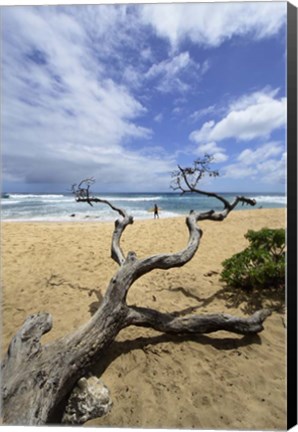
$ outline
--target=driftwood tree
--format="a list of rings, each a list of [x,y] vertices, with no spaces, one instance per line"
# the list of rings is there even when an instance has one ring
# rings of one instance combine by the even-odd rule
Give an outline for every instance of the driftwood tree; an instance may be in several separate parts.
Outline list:
[[[205,173],[213,175],[208,166],[208,160],[204,159],[203,164],[198,161],[193,169],[179,167],[179,171],[175,175],[176,185],[183,193],[187,191],[196,192],[217,198],[225,206],[222,211],[197,212],[192,210],[185,219],[189,234],[188,241],[184,249],[170,254],[159,254],[139,259],[133,251],[126,253],[122,250],[120,243],[122,235],[127,226],[133,224],[133,217],[123,209],[116,207],[108,201],[90,195],[90,187],[94,182],[93,178],[84,180],[77,186],[73,185],[76,201],[91,204],[106,204],[120,216],[115,223],[111,245],[111,257],[119,266],[118,270],[112,277],[102,301],[96,312],[90,320],[74,332],[46,345],[40,343],[41,336],[52,329],[52,317],[46,313],[38,313],[28,317],[23,325],[12,340],[2,364],[2,415],[5,424],[38,425],[53,423],[67,422],[80,424],[90,418],[98,416],[106,410],[102,406],[109,406],[108,398],[101,391],[99,397],[92,391],[88,393],[88,368],[104,355],[107,348],[122,329],[132,325],[152,328],[160,332],[174,334],[198,334],[214,332],[222,330],[244,335],[257,333],[263,331],[263,322],[270,314],[270,310],[261,310],[248,317],[237,317],[224,314],[188,315],[188,316],[170,313],[162,313],[156,310],[128,305],[126,299],[128,291],[135,281],[155,269],[165,270],[182,266],[192,259],[198,248],[202,237],[202,231],[198,226],[198,222],[203,220],[222,221],[239,202],[254,206],[254,201],[244,197],[236,197],[234,202],[230,203],[224,198],[214,193],[199,191],[195,186]]]
[[[243,205],[248,205],[252,206],[256,205],[256,200],[241,196],[237,196],[233,202],[231,203],[221,195],[213,192],[208,192],[198,188],[198,184],[205,176],[214,177],[220,176],[218,170],[211,170],[210,165],[214,159],[212,155],[206,154],[203,158],[199,158],[195,160],[192,167],[182,168],[179,164],[177,170],[172,173],[172,184],[171,186],[174,191],[180,191],[181,194],[190,193],[195,193],[215,198],[215,199],[219,200],[224,207],[221,212],[216,212],[212,210],[206,213],[201,213],[201,217],[198,218],[197,221],[207,219],[218,221],[224,220],[231,211],[240,203]]]

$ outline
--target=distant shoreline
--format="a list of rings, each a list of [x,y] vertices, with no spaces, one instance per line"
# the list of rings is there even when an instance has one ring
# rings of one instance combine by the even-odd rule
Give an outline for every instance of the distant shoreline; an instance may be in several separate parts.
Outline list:
[[[103,204],[95,205],[91,206],[86,203],[80,203],[76,202],[72,194],[12,194],[7,198],[1,199],[1,217],[2,221],[26,221],[73,222],[78,220],[83,222],[114,221],[118,215],[107,205]],[[141,194],[133,193],[129,193],[111,194],[101,194],[100,197],[108,201],[118,208],[122,208],[136,220],[152,219],[152,209],[156,204],[160,210],[160,217],[163,218],[186,216],[192,208],[197,211],[208,211],[212,209],[216,211],[220,211],[224,208],[222,203],[218,199],[199,194],[188,194],[182,195],[175,193],[145,193]],[[235,210],[238,211],[249,209],[272,208],[286,208],[286,196],[279,194],[249,194],[248,198],[256,200],[257,204],[253,207],[238,204]],[[237,194],[225,194],[223,195],[229,202],[233,202]]]
[[[83,224],[81,225],[90,224],[114,224],[115,220],[122,218],[115,211],[115,217],[108,220],[101,220],[100,218],[94,219],[96,218],[89,217],[82,219],[75,219],[75,217],[69,216],[69,220],[27,220],[23,219],[5,220],[1,220],[0,224],[14,224],[12,223],[21,224],[71,224]],[[267,208],[249,207],[240,207],[238,208],[236,207],[231,214],[236,211],[247,212],[253,212],[258,210],[259,212],[274,211],[284,211],[286,215],[287,208],[285,207]],[[160,215],[160,220],[170,220],[183,219],[189,214],[185,212],[185,215],[181,214],[177,214],[176,216],[164,216]],[[134,218],[134,222],[145,222],[149,221],[154,220],[153,216],[150,218]],[[135,216],[132,214],[133,218]],[[155,222],[158,223],[158,220]]]

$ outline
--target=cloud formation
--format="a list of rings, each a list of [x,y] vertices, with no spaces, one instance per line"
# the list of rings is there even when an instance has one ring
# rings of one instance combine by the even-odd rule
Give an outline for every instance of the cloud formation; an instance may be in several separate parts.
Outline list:
[[[285,98],[279,97],[278,89],[272,90],[268,87],[258,92],[247,94],[247,90],[229,105],[224,115],[217,108],[213,101],[205,104],[206,109],[197,110],[190,102],[209,90],[200,83],[212,72],[212,63],[209,58],[210,51],[235,37],[246,37],[245,41],[256,41],[275,37],[285,23],[286,5],[282,3],[216,4],[114,5],[4,8],[2,15],[3,31],[2,52],[2,105],[3,171],[5,180],[19,185],[45,183],[56,185],[68,185],[86,176],[95,176],[103,190],[168,190],[170,174],[177,164],[179,157],[191,157],[206,152],[213,153],[217,162],[225,162],[231,158],[221,141],[231,138],[244,142],[270,136],[275,129],[285,126]],[[190,134],[184,118],[192,113],[192,122],[213,118]],[[189,136],[194,144],[192,155],[188,142],[183,146]],[[247,153],[239,157],[254,158],[247,148]],[[236,164],[246,165],[240,158]],[[269,170],[269,160],[263,171]]]
[[[177,92],[178,91],[184,92],[189,90],[190,86],[181,78],[182,74],[195,72],[198,80],[199,74],[200,65],[195,63],[190,57],[189,52],[183,52],[179,54],[168,59],[162,61],[158,63],[154,63],[149,69],[143,77],[147,80],[158,78],[159,82],[158,81],[157,87],[160,91],[165,93],[173,91]]]
[[[286,14],[286,4],[280,3],[271,4],[267,2],[257,3],[252,2],[248,3],[245,2],[241,3],[225,3],[175,4],[146,5],[141,10],[141,16],[145,24],[151,25],[159,36],[168,40],[175,50],[186,38],[193,42],[203,46],[216,47],[235,36],[249,35],[256,40],[270,37],[278,33],[284,23]]]
[[[211,143],[203,144],[199,145],[196,150],[195,153],[201,156],[205,155],[206,154],[212,155],[214,159],[214,162],[217,163],[225,162],[228,158],[227,153],[226,155],[225,150],[223,147],[219,147],[215,142],[209,142]]]
[[[282,185],[285,181],[286,173],[286,153],[282,144],[278,142],[268,142],[253,150],[249,148],[242,151],[237,158],[236,162],[225,167],[223,173],[223,178],[236,179],[236,180],[248,178],[257,179],[259,183],[272,184],[278,183]]]
[[[204,123],[200,129],[193,131],[190,135],[190,139],[198,143],[206,141],[221,141],[228,138],[233,138],[243,141],[247,141],[261,137],[269,137],[273,131],[286,125],[286,97],[276,98],[277,91],[270,91],[266,90],[255,92],[249,95],[242,96],[241,98],[230,105],[229,110],[225,117],[216,123],[213,119]]]
[[[6,25],[20,30],[14,33],[6,32],[4,63],[3,120],[5,127],[3,131],[4,144],[3,148],[6,161],[5,171],[10,179],[27,182],[45,182],[70,181],[80,172],[82,176],[100,173],[101,178],[116,183],[118,178],[133,183],[132,172],[136,181],[140,181],[141,174],[158,176],[171,170],[171,160],[143,157],[140,151],[131,152],[124,147],[128,139],[149,139],[153,131],[140,125],[139,121],[146,112],[146,108],[133,95],[129,89],[111,79],[105,77],[104,66],[99,62],[94,63],[94,58],[89,53],[85,29],[72,16],[62,13],[44,12],[34,8],[29,8],[21,11],[7,10],[5,15]]]

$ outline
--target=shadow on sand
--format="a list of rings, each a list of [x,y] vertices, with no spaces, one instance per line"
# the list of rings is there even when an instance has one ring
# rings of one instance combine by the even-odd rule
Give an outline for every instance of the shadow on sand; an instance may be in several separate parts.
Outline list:
[[[210,345],[219,350],[234,350],[252,344],[261,344],[261,339],[259,335],[246,335],[240,338],[238,334],[234,337],[218,338],[212,335],[180,335],[160,334],[160,335],[148,337],[140,337],[134,340],[116,341],[112,342],[105,354],[96,365],[91,368],[92,373],[97,376],[101,375],[113,361],[123,354],[126,354],[134,350],[142,349],[145,353],[150,352],[152,346],[168,342],[179,344],[188,341],[192,341],[202,345]],[[172,312],[173,315],[180,316],[195,312],[199,309],[208,305],[216,299],[224,300],[226,308],[238,308],[240,305],[242,311],[247,314],[252,314],[263,307],[270,308],[275,311],[279,312],[283,312],[284,308],[284,296],[281,290],[246,291],[238,289],[226,287],[222,287],[216,292],[209,297],[203,298],[195,295],[190,291],[183,287],[170,288],[171,291],[180,292],[186,296],[198,301],[198,306],[192,306],[180,311]],[[98,298],[98,301],[91,303],[89,307],[89,313],[93,316],[100,304],[102,299],[102,293],[94,291]],[[166,351],[161,347],[161,352]]]
[[[140,337],[134,340],[114,341],[106,351],[104,356],[91,369],[92,375],[101,376],[108,367],[119,357],[124,354],[126,354],[135,350],[143,350],[146,354],[152,350],[152,346],[168,342],[175,344],[180,344],[188,341],[192,341],[202,345],[210,345],[219,350],[234,350],[252,344],[261,344],[261,338],[257,335],[246,335],[239,339],[239,337],[217,338],[212,336],[202,335],[174,335],[162,334],[157,336],[147,337]],[[164,352],[171,355],[170,350],[161,348],[160,353]]]
[[[223,300],[226,308],[239,308],[243,312],[250,315],[263,308],[267,308],[280,313],[284,313],[285,303],[285,293],[283,289],[278,288],[250,289],[235,288],[221,285],[220,289],[208,297],[202,298],[194,294],[189,290],[183,287],[177,287],[168,289],[172,292],[180,292],[187,297],[191,298],[199,302],[199,306],[192,309],[202,308],[206,307],[216,299]]]

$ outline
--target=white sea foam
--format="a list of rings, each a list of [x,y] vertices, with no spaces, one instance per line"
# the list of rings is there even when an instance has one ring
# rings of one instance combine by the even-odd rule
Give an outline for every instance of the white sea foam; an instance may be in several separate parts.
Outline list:
[[[69,203],[75,202],[74,198],[69,197],[71,198],[64,197],[63,201],[62,199],[41,199],[40,202],[45,203],[53,204],[56,203],[64,203],[71,202]]]
[[[66,202],[74,202],[74,197],[69,195],[55,194],[11,194],[9,199],[6,199],[7,202],[12,203],[12,200],[19,200],[14,202],[22,201],[35,200],[41,201],[45,203],[50,202],[54,203],[55,202],[60,203],[61,201]],[[113,201],[126,202],[135,202],[158,201],[164,198],[161,196],[139,196],[135,197],[129,196],[107,196],[98,194],[97,197],[113,202]]]
[[[1,199],[1,214],[2,220],[51,221],[113,221],[119,216],[106,205],[95,205],[91,207],[86,203],[77,203],[71,194],[11,194],[9,199]],[[176,194],[157,193],[148,194],[115,194],[109,193],[96,195],[110,202],[119,207],[122,207],[137,220],[144,219],[153,219],[152,209],[154,202],[158,202],[160,209],[160,218],[166,218],[173,217],[187,214],[191,208],[198,209],[201,211],[212,208],[217,209],[218,204],[205,197],[190,195],[186,197],[181,197]],[[256,199],[258,206],[269,208],[282,207],[286,205],[286,197],[282,195],[272,195],[266,194],[260,195],[251,193],[251,197]],[[240,206],[235,210],[242,209]]]
[[[153,201],[158,201],[163,199],[163,197],[159,196],[147,197],[149,196],[143,197],[127,197],[109,196],[104,196],[100,197],[100,194],[99,196],[100,198],[113,202],[114,201],[123,201],[134,202]]]
[[[10,197],[14,199],[24,199],[22,200],[29,199],[36,199],[34,198],[41,199],[51,199],[51,198],[55,199],[59,198],[63,198],[66,197],[62,194],[11,194]]]
[[[1,199],[1,204],[2,206],[5,205],[17,204],[20,202],[16,200],[7,199],[3,199],[2,201]]]
[[[258,204],[262,202],[267,203],[282,204],[286,205],[287,201],[286,196],[281,195],[279,196],[274,196],[265,195],[261,196],[257,196],[251,197],[251,198],[256,200]]]

